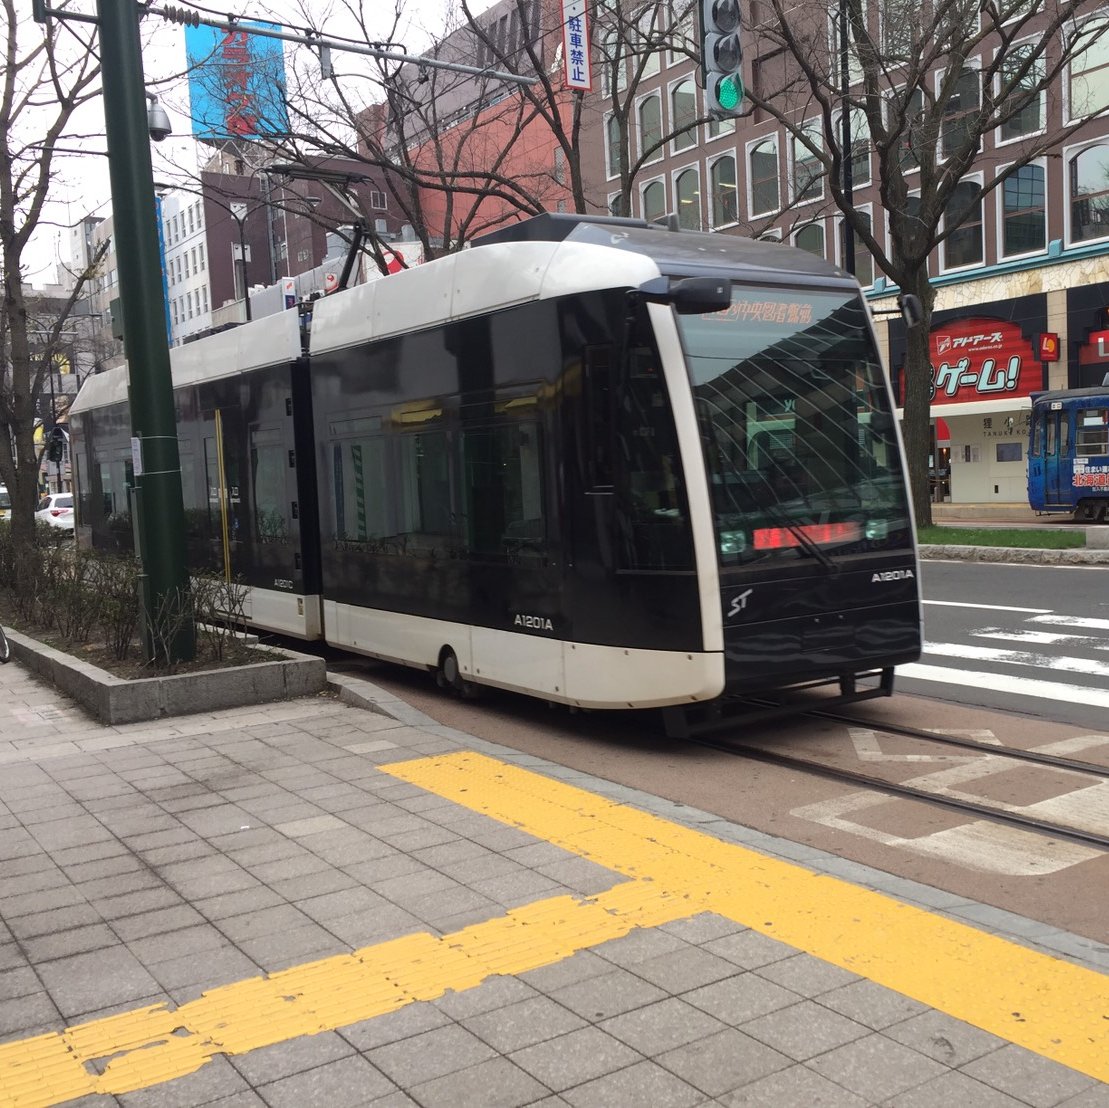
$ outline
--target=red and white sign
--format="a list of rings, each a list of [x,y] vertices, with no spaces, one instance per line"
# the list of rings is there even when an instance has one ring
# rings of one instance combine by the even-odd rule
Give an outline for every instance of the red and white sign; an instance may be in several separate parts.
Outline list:
[[[933,330],[930,337],[932,373],[932,405],[994,399],[1003,400],[1027,396],[1042,387],[1042,372],[1032,347],[1022,334],[1019,326],[1010,322],[978,317],[974,317],[945,324]]]
[[[1060,360],[1061,345],[1059,335],[1055,333],[1040,333],[1037,337],[1038,355],[1040,362],[1056,362]]]
[[[392,250],[387,249],[383,249],[382,254],[385,264],[385,272],[388,274],[394,274],[400,272],[407,267],[402,257]]]
[[[564,38],[563,43],[564,73],[566,86],[572,89],[587,91],[592,89],[589,35],[585,0],[563,0],[562,6]]]
[[[1086,342],[1079,347],[1078,354],[1079,364],[1098,364],[1109,360],[1109,331],[1104,330],[1092,332],[1088,337]]]
[[[327,272],[324,278],[324,294],[329,294],[337,290],[338,286],[338,275],[332,272]]]

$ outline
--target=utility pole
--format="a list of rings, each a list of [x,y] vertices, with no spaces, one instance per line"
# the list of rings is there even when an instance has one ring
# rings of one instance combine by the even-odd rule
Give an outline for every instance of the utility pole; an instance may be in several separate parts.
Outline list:
[[[846,210],[852,206],[853,196],[853,141],[849,95],[850,85],[850,57],[848,37],[848,0],[839,0],[838,20],[839,54],[841,89],[841,132],[842,188]],[[853,226],[845,213],[842,220],[843,234],[843,268],[850,274],[855,275],[855,239]]]
[[[135,481],[132,506],[141,571],[144,643],[148,659],[155,654],[155,629],[171,638],[164,646],[172,660],[189,660],[195,655],[195,630],[191,619],[183,618],[189,583],[185,562],[184,510],[158,240],[139,25],[140,6],[132,0],[97,0],[107,143],[127,362]]]

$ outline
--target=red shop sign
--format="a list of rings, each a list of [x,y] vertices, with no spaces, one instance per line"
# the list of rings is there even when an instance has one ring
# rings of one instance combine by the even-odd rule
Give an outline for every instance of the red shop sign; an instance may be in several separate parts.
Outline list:
[[[1109,361],[1109,331],[1094,331],[1089,335],[1086,342],[1078,348],[1078,358],[1079,364],[1097,364],[1102,362]]]
[[[1027,396],[1042,388],[1042,370],[1029,343],[1023,336],[1019,326],[1010,322],[978,317],[948,322],[930,334],[932,405],[996,399],[1001,400]]]

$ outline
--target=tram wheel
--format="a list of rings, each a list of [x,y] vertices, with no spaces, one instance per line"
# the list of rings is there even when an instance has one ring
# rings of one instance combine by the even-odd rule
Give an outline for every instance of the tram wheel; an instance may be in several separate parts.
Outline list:
[[[436,681],[440,688],[453,690],[457,694],[466,699],[476,699],[479,694],[479,686],[465,679],[461,674],[457,658],[452,648],[445,646],[440,655],[439,665],[436,671]]]

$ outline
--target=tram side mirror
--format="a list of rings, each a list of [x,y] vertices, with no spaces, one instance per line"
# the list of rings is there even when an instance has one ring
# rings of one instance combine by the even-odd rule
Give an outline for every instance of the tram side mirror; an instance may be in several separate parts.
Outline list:
[[[728,280],[720,278],[688,278],[672,281],[666,277],[658,277],[639,286],[638,292],[646,299],[653,302],[671,304],[679,314],[700,314],[720,311],[731,305],[731,286]]]
[[[898,303],[906,328],[913,328],[920,325],[923,319],[923,308],[919,297],[913,294],[907,293],[898,296]]]

